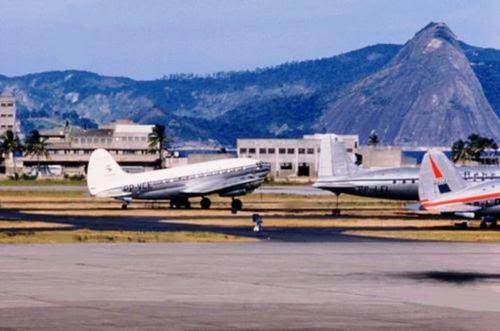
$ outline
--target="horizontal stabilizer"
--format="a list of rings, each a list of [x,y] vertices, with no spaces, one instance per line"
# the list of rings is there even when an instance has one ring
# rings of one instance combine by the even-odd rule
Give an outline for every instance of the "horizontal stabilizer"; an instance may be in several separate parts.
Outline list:
[[[420,211],[424,210],[423,206],[419,203],[412,203],[414,204],[409,204],[405,205],[405,209],[409,211]]]
[[[457,205],[445,206],[441,206],[438,208],[440,213],[455,213],[474,212],[482,209],[482,207],[469,205],[463,204],[459,204]]]

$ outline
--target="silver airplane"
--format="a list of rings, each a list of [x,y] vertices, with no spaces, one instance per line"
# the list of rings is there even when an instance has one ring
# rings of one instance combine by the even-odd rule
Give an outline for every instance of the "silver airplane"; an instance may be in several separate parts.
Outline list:
[[[363,169],[355,165],[353,161],[347,153],[343,142],[332,142],[328,136],[327,138],[322,138],[321,147],[318,179],[313,185],[314,187],[333,192],[338,196],[342,193],[368,197],[401,200],[419,200],[418,192],[419,168],[415,167],[388,168],[372,170]],[[500,168],[493,166],[481,167],[462,167],[458,168],[463,178],[469,182],[479,182],[488,181],[494,179],[500,179]]]
[[[430,213],[449,214],[470,218],[482,218],[481,227],[487,227],[487,223],[491,223],[492,226],[497,226],[497,217],[500,216],[500,180],[495,180],[479,183],[470,183],[463,179],[462,175],[447,157],[440,151],[430,150],[424,157],[419,174],[419,194],[421,209],[425,210]]]
[[[167,169],[158,170],[141,173],[126,173],[105,149],[97,149],[90,156],[88,167],[87,185],[90,195],[100,197],[109,197],[121,200],[123,210],[133,199],[164,200],[169,200],[172,208],[190,207],[189,197],[202,196],[201,205],[202,209],[210,209],[211,201],[207,196],[213,194],[232,198],[231,209],[235,212],[243,208],[242,201],[234,197],[250,193],[261,185],[270,170],[270,164],[253,159],[241,158],[218,160],[199,163]]]

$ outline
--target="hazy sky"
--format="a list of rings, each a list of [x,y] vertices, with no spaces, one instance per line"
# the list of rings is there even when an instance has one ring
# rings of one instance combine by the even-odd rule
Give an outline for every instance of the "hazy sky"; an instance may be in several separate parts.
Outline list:
[[[171,0],[0,0],[0,73],[10,76],[50,70],[79,69],[110,75],[118,75],[141,79],[158,78],[166,74],[191,72],[198,73],[246,69],[279,64],[288,61],[325,57],[377,43],[403,43],[430,21],[445,21],[460,39],[477,46],[500,48],[500,1],[390,0],[335,0],[325,1],[315,0],[211,1]]]

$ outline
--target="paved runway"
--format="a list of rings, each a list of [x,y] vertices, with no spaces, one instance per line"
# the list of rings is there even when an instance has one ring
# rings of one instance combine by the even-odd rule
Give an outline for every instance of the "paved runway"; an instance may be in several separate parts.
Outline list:
[[[0,245],[0,328],[87,329],[116,329],[126,327],[157,329],[211,329],[230,328],[253,329],[314,328],[365,329],[446,329],[495,330],[500,324],[500,245],[371,241],[358,242],[303,243],[263,242],[244,244],[152,244]]]

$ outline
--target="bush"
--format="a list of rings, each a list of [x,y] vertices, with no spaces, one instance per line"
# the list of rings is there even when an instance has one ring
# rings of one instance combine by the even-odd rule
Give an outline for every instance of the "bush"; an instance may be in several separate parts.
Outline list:
[[[36,180],[38,176],[37,175],[23,174],[21,176],[22,181],[23,180]]]
[[[85,175],[81,174],[73,174],[75,175],[68,174],[64,174],[64,178],[73,181],[81,181],[85,179]]]

